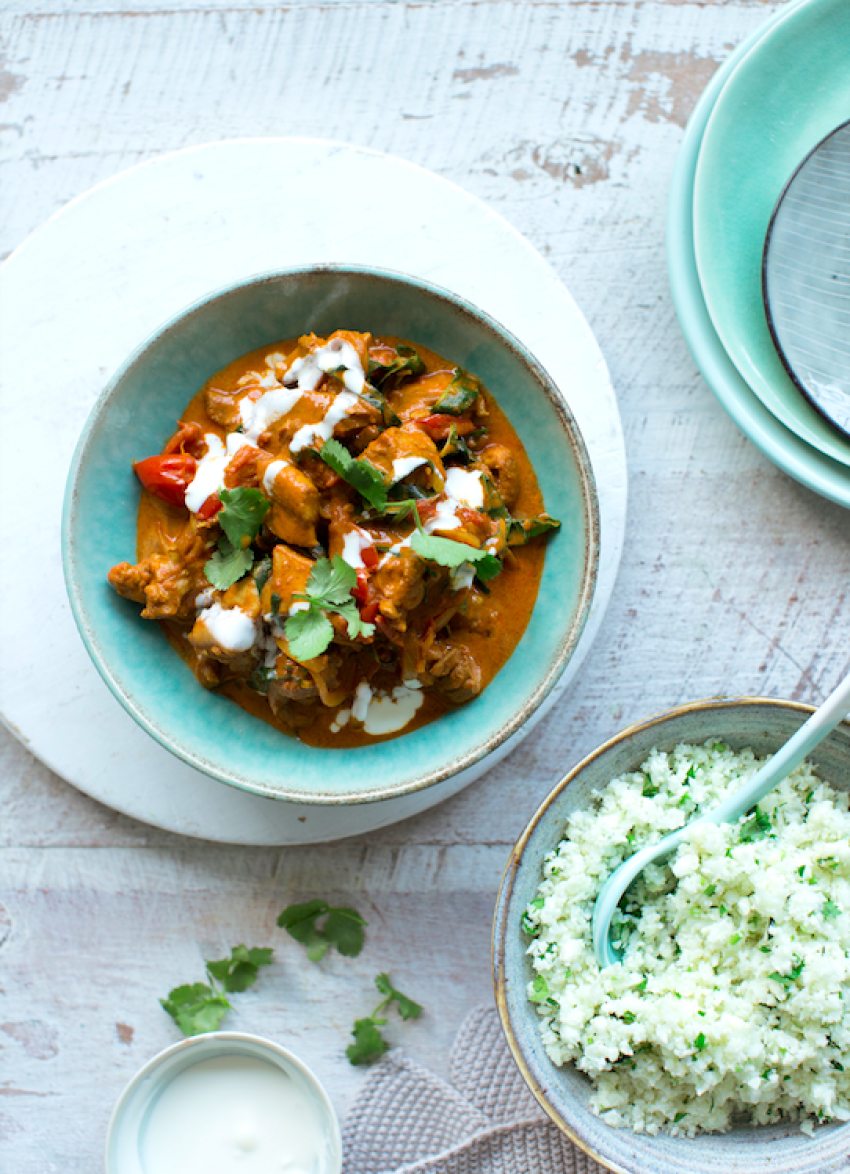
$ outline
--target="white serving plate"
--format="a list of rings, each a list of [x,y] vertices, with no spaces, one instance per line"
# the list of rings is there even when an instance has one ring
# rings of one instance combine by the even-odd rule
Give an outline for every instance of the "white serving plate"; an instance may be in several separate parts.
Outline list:
[[[6,549],[20,552],[0,565],[0,718],[31,752],[80,790],[121,812],[168,830],[221,842],[274,845],[321,842],[374,830],[425,809],[460,790],[514,748],[562,694],[590,648],[610,598],[622,550],[626,503],[626,461],[619,413],[604,359],[582,314],[547,262],[504,220],[464,190],[406,161],[361,148],[317,139],[230,140],[170,154],[122,173],[69,203],[19,247],[0,270],[0,406],[4,415],[0,445],[0,533]],[[169,317],[210,290],[258,272],[316,262],[371,263],[433,281],[468,299],[512,330],[565,390],[590,454],[599,492],[601,553],[595,602],[576,652],[551,695],[526,726],[483,763],[421,793],[342,809],[284,803],[253,796],[211,779],[169,754],[133,722],[104,685],[85,652],[72,618],[62,578],[59,544],[62,498],[70,458],[88,413],[104,384],[131,351]],[[31,476],[31,449],[20,438],[39,437],[39,477]],[[36,355],[56,357],[48,379],[32,376],[45,368]]]

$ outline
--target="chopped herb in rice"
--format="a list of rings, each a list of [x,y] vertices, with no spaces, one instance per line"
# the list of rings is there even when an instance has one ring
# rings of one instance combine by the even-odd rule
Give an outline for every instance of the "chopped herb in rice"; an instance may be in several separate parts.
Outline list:
[[[555,1064],[573,1063],[595,1082],[592,1106],[609,1124],[654,1134],[663,1128],[674,1134],[727,1130],[741,1112],[758,1124],[797,1119],[808,1133],[818,1120],[850,1120],[850,1007],[844,1001],[850,970],[850,817],[847,794],[834,791],[803,764],[736,824],[696,826],[668,863],[648,867],[629,889],[611,928],[625,951],[621,962],[600,970],[591,945],[591,916],[597,892],[615,867],[632,852],[688,822],[695,809],[709,809],[762,764],[749,749],[736,753],[714,738],[701,747],[681,745],[671,753],[654,752],[638,771],[613,780],[597,797],[593,809],[576,812],[568,821],[565,839],[547,859],[539,891],[522,916],[535,976],[527,991],[538,1012],[543,1043]]]

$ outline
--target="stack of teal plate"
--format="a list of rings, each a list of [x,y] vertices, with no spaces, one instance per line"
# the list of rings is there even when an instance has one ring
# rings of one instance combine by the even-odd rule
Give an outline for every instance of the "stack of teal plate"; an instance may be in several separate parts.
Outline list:
[[[668,211],[667,248],[671,288],[680,323],[700,371],[728,413],[743,431],[778,467],[817,493],[850,507],[850,438],[819,413],[788,374],[771,337],[762,294],[762,256],[774,209],[792,175],[815,147],[850,116],[850,0],[792,0],[751,37],[723,64],[702,96],[687,127],[674,172]]]

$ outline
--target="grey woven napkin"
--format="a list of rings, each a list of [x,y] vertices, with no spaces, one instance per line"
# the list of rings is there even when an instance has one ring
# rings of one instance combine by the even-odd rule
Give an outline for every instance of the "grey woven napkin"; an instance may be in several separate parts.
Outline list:
[[[450,1081],[443,1080],[396,1050],[382,1058],[353,1106],[343,1132],[343,1174],[605,1174],[603,1168],[576,1148],[542,1111],[527,1088],[512,1059],[493,1007],[476,1007],[461,1025],[450,1055]]]

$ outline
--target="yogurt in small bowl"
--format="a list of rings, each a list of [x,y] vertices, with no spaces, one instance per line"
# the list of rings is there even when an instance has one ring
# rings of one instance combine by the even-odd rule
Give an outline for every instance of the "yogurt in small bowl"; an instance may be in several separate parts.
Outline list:
[[[337,1117],[325,1090],[305,1064],[285,1048],[258,1036],[220,1031],[188,1038],[159,1053],[133,1078],[116,1105],[109,1124],[106,1146],[106,1174],[339,1174],[341,1167],[341,1139]]]

